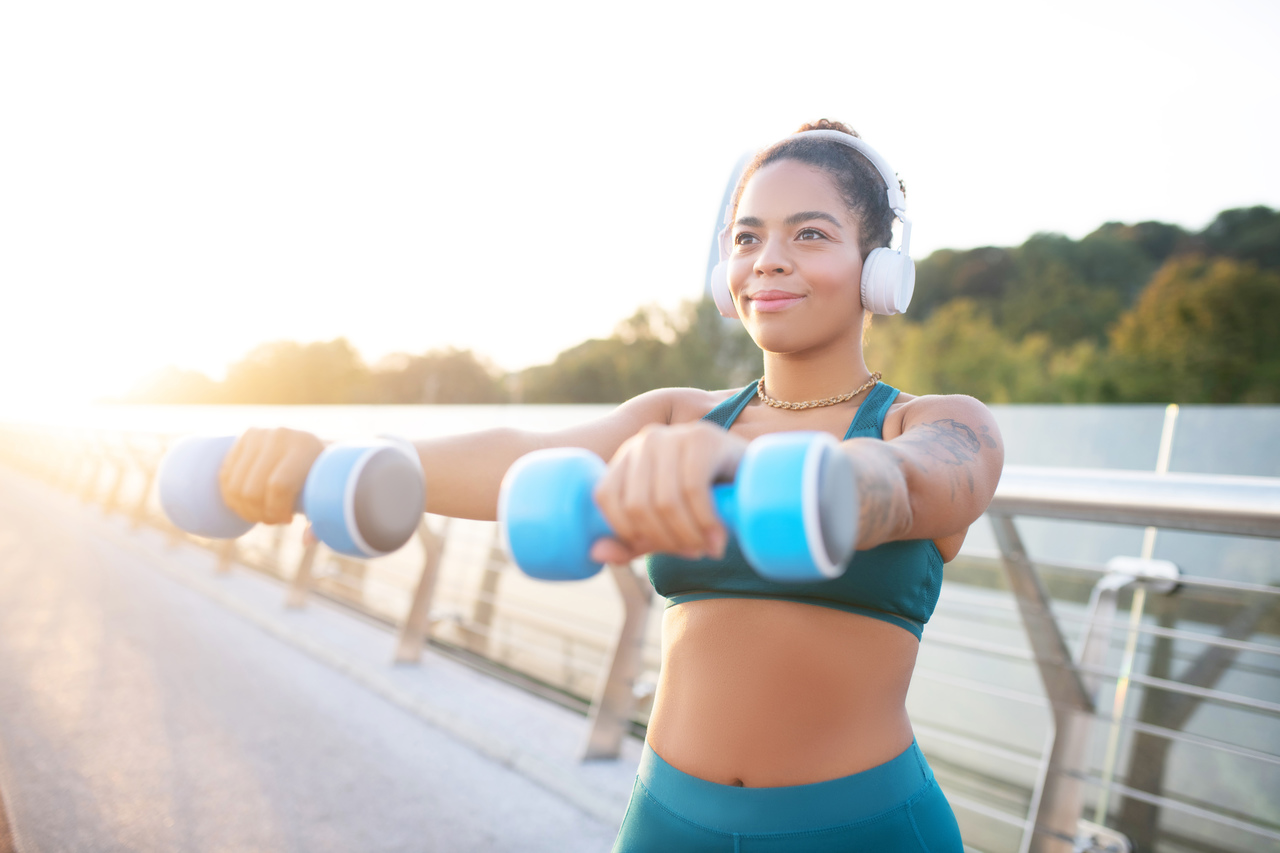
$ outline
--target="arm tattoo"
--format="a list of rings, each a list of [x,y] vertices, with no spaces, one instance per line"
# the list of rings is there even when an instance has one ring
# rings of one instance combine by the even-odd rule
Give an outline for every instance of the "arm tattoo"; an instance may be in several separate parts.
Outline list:
[[[968,465],[975,460],[983,448],[996,449],[996,444],[987,426],[981,426],[977,432],[971,427],[953,419],[941,419],[914,428],[900,439],[917,447],[930,459],[948,468],[952,500],[955,498],[957,482],[963,477],[971,495],[975,489],[972,472]]]
[[[904,503],[895,491],[890,480],[886,479],[882,471],[875,474],[860,478],[859,512],[859,539],[869,538],[878,541],[888,538],[902,523],[900,504]]]

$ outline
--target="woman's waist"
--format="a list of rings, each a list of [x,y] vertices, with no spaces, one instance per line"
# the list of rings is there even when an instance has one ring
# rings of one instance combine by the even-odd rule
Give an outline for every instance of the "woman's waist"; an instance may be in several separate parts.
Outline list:
[[[683,771],[724,784],[773,785],[800,784],[848,775],[883,762],[905,750],[912,738],[905,700],[918,643],[910,633],[886,623],[852,614],[787,601],[713,599],[689,602],[667,611],[664,621],[663,666],[648,734],[653,748]]]
[[[784,705],[782,714],[768,707],[749,708],[740,702],[721,705],[705,701],[691,713],[688,704],[664,702],[660,687],[647,732],[647,742],[673,766],[690,775],[719,784],[752,787],[774,787],[810,784],[853,775],[886,762],[910,746],[914,736],[905,706],[844,708],[830,707],[817,714],[794,713],[797,705]]]

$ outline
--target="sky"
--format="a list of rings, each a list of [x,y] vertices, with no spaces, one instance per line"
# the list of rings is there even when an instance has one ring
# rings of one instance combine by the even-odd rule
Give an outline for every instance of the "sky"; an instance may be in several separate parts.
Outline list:
[[[862,4],[847,2],[518,3],[150,2],[45,2],[0,4],[0,401],[13,406],[85,401],[125,391],[166,364],[221,377],[228,365],[266,341],[349,339],[371,364],[388,354],[461,346],[509,370],[549,361],[561,350],[610,331],[643,304],[671,307],[700,296],[724,182],[738,157],[824,115],[846,121],[885,157],[906,182],[916,258],[936,249],[1018,244],[1039,231],[1082,237],[1106,221],[1161,220],[1200,230],[1222,209],[1258,204],[1280,207],[1280,58],[1280,5],[1273,2],[1063,2]]]

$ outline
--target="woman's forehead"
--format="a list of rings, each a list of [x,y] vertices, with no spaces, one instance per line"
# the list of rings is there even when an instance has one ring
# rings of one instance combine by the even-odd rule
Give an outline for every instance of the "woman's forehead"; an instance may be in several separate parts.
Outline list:
[[[782,219],[800,211],[822,211],[847,222],[851,221],[847,207],[833,179],[824,171],[813,166],[792,160],[782,160],[763,167],[753,174],[743,189],[734,219],[748,217],[761,220]]]

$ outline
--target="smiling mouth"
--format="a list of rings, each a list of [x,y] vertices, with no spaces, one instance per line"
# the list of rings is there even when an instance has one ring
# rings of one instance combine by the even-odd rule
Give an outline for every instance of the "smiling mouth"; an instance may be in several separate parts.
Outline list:
[[[748,300],[757,311],[770,312],[779,311],[798,303],[804,299],[803,295],[782,291],[764,291],[748,296]]]

